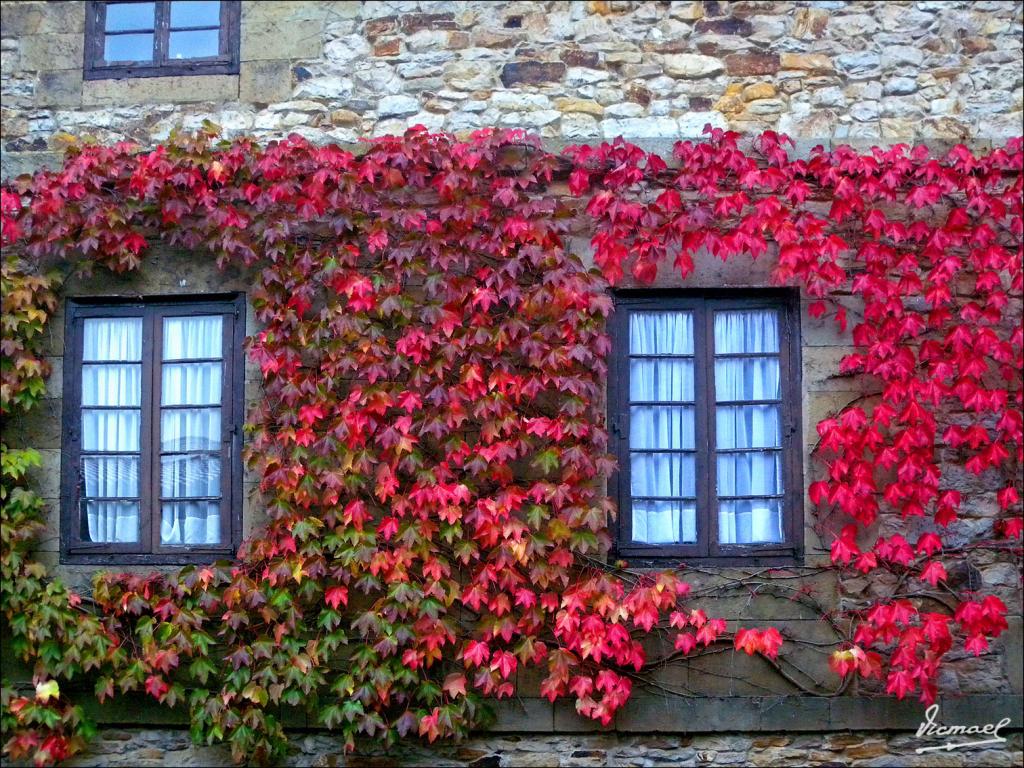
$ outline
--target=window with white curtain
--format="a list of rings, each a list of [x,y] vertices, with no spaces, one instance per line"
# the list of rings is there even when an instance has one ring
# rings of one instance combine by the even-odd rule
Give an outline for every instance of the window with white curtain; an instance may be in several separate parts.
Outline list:
[[[797,441],[799,377],[796,313],[792,296],[780,293],[695,295],[658,293],[619,294],[611,325],[613,348],[609,387],[609,414],[620,467],[615,482],[620,511],[618,550],[626,555],[718,557],[752,556],[783,560],[798,554],[798,522],[802,496],[799,445]]]
[[[183,562],[231,552],[237,543],[238,516],[235,502],[240,498],[241,342],[242,327],[241,298],[187,303],[162,300],[130,304],[69,301],[65,357],[65,442],[62,455],[64,509],[62,539],[66,561]]]

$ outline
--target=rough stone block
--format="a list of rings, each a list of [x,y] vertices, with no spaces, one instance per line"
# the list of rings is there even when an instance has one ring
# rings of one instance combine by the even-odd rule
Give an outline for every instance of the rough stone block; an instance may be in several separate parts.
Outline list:
[[[40,467],[29,470],[28,475],[30,485],[40,496],[46,499],[58,499],[60,495],[60,483],[61,451],[57,449],[37,449],[41,460]]]
[[[11,151],[4,151],[0,157],[0,178],[5,180],[12,179],[24,174],[32,174],[43,169],[52,169],[58,167],[61,163],[62,157],[60,153],[49,151],[15,152]]]
[[[491,730],[495,732],[549,732],[554,730],[554,726],[551,703],[545,699],[533,698],[524,698],[520,699],[504,699],[493,703],[497,719]]]
[[[83,82],[83,105],[88,106],[110,105],[119,107],[130,105],[153,103],[184,103],[234,101],[238,98],[239,80],[238,75],[191,75],[178,77],[145,78],[121,80],[96,80]]]
[[[84,62],[84,36],[81,32],[66,34],[48,34],[28,35],[20,39],[20,65],[23,70],[34,71],[69,70],[82,67]]]
[[[285,2],[268,2],[264,0],[245,0],[242,4],[241,18],[244,31],[246,23],[290,23],[296,20],[314,20],[323,19],[328,16],[333,18],[352,17],[358,10],[359,3],[343,2],[318,2],[314,0],[289,0]]]
[[[61,424],[61,400],[44,399],[31,412],[6,420],[3,430],[4,442],[13,448],[60,449],[62,437]],[[55,376],[51,376],[47,384],[54,380]]]
[[[722,61],[715,57],[696,54],[673,54],[664,57],[664,65],[665,71],[669,76],[689,78],[704,77],[720,73],[725,69]]]
[[[1021,617],[1008,617],[1008,629],[1001,638],[1005,648],[1002,658],[1006,677],[1009,682],[1011,691],[1016,694],[1024,693],[1024,639],[1024,630]]]
[[[241,60],[315,59],[320,56],[323,44],[323,22],[315,19],[297,19],[284,24],[273,22],[255,22],[247,25],[242,29],[241,44]]]
[[[731,35],[748,36],[753,33],[753,27],[750,21],[733,16],[721,18],[706,18],[698,20],[694,26],[694,31],[699,34]]]
[[[562,62],[520,61],[506,64],[503,68],[501,74],[501,81],[506,88],[520,83],[527,84],[536,84],[560,81],[566,75],[566,65]]]
[[[293,77],[290,63],[286,60],[259,60],[240,63],[238,99],[243,102],[269,104],[288,100],[292,95]]]
[[[813,346],[802,349],[803,392],[849,390],[855,388],[857,384],[863,383],[865,388],[869,385],[853,375],[839,373],[839,365],[844,357],[855,352],[853,347],[838,347]]]
[[[52,5],[42,2],[5,2],[2,6],[2,26],[4,35],[18,38],[39,33],[43,24],[43,20],[52,10]]]
[[[767,75],[775,74],[780,68],[780,58],[777,54],[757,53],[737,53],[725,56],[725,63],[728,74],[732,76],[744,76]]]
[[[35,105],[41,107],[57,106],[62,107],[76,107],[82,104],[82,92],[83,76],[81,67],[74,69],[50,71],[40,73],[35,90]]]
[[[4,35],[19,38],[30,35],[37,35],[51,33],[80,33],[84,31],[85,9],[85,2],[66,2],[62,3],[44,2],[23,2],[4,2],[2,9],[2,26]]]
[[[592,719],[579,715],[575,708],[574,700],[569,699],[557,699],[553,706],[553,731],[560,733],[576,733],[595,732],[603,729],[600,723]]]
[[[780,65],[782,70],[804,70],[817,73],[826,73],[834,71],[834,67],[830,58],[824,54],[811,54],[789,53],[783,52],[780,56]]]

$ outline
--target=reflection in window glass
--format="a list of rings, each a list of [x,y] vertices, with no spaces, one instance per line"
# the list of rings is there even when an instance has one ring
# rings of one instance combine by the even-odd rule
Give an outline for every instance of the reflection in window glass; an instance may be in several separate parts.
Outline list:
[[[104,56],[105,61],[110,62],[151,61],[153,57],[153,33],[143,34],[106,35],[105,39]]]
[[[106,32],[129,31],[150,31],[154,29],[155,11],[155,3],[151,2],[141,3],[107,3],[105,7],[106,15],[105,28]]]
[[[215,1],[181,0],[171,1],[170,24],[172,29],[188,27],[215,26],[220,25],[220,2]]]
[[[213,57],[218,56],[219,48],[219,30],[200,30],[198,31],[170,32],[168,55],[171,60]]]

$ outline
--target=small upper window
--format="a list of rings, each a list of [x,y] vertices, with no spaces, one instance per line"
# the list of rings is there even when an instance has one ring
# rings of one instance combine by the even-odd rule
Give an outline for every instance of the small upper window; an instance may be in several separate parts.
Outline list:
[[[239,2],[235,0],[166,0],[154,2],[89,2],[86,31],[85,78],[92,79],[141,77],[197,74],[233,74],[238,72],[239,50]]]
[[[801,489],[800,475],[798,354],[796,312],[791,300],[779,294],[660,294],[619,295],[612,324],[614,358],[610,377],[609,410],[620,468],[615,481],[620,511],[618,552],[631,557],[761,558],[767,561],[791,561],[799,552]]]
[[[241,299],[192,301],[155,301],[101,304],[69,301],[65,356],[62,543],[65,562],[166,563],[210,560],[233,553],[239,541],[241,492],[242,308]]]

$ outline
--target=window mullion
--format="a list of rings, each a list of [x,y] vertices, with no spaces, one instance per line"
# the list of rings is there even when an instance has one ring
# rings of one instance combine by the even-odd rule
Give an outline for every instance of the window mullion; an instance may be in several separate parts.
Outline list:
[[[220,459],[220,500],[219,507],[221,539],[220,544],[224,545],[232,540],[231,521],[231,507],[234,501],[231,491],[234,473],[234,438],[236,417],[235,410],[238,406],[232,395],[236,373],[234,369],[233,340],[235,332],[234,324],[236,321],[234,313],[223,314],[221,363],[222,369],[222,387],[220,405],[221,412]]]
[[[158,309],[149,306],[145,311],[143,347],[143,357],[149,382],[143,381],[143,460],[146,465],[145,484],[142,490],[143,524],[148,535],[143,539],[147,542],[149,552],[156,552],[159,548],[159,527],[157,523],[159,476],[160,469],[158,453],[159,407],[161,396],[161,386],[159,365],[160,355],[160,334]]]
[[[698,538],[701,556],[709,556],[717,539],[717,521],[713,513],[714,501],[714,476],[713,471],[714,447],[713,339],[707,301],[701,298],[696,312],[695,333],[695,350],[698,360],[697,369],[700,377],[696,391],[697,400],[703,399],[703,403],[698,402],[695,410],[699,419],[698,514],[701,533]]]
[[[154,55],[154,64],[158,66],[165,65],[168,60],[170,13],[170,0],[157,0],[155,10]]]

